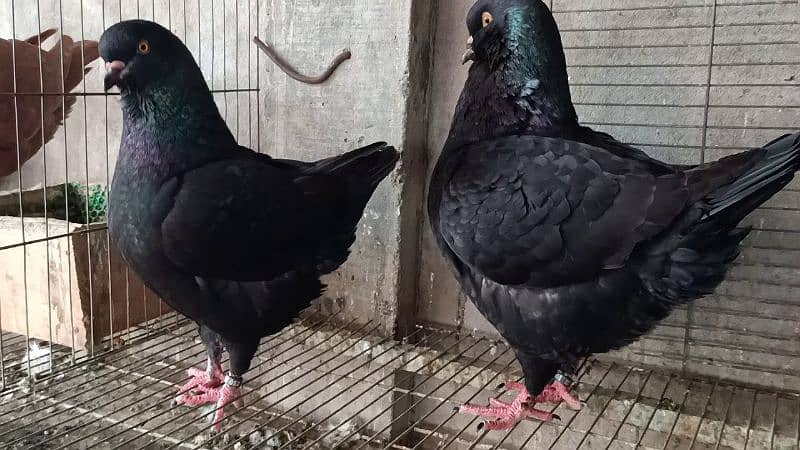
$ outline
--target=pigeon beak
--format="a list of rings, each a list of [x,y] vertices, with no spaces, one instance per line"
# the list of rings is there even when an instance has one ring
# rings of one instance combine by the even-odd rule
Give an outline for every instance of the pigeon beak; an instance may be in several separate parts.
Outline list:
[[[466,64],[469,61],[474,61],[475,57],[475,53],[473,49],[473,38],[474,37],[470,36],[467,41],[467,48],[465,52],[462,57],[462,64]]]
[[[117,60],[106,63],[106,75],[104,79],[104,90],[107,92],[111,87],[115,86],[119,86],[119,84],[124,77],[125,74],[123,72],[127,65],[124,62]]]

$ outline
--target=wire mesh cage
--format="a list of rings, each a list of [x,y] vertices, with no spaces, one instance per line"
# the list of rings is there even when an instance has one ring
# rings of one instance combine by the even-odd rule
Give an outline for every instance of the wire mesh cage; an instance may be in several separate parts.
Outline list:
[[[303,29],[317,27],[310,18],[328,14],[318,3],[245,0],[104,1],[96,0],[0,0],[0,38],[7,39],[9,53],[0,69],[0,121],[14,120],[0,141],[0,169],[9,168],[0,182],[0,433],[0,446],[11,449],[244,448],[274,449],[383,448],[407,449],[450,448],[716,448],[797,449],[800,445],[800,308],[797,280],[800,257],[799,185],[796,181],[750,220],[757,227],[732,275],[716,295],[678,311],[650,335],[625,350],[584,363],[574,385],[587,406],[577,413],[561,405],[551,408],[562,420],[551,423],[525,421],[507,432],[482,432],[476,419],[452,410],[460,404],[511,395],[501,384],[522,378],[513,352],[458,294],[447,275],[423,240],[417,311],[407,335],[395,340],[379,314],[363,316],[360,312],[387,309],[381,305],[348,303],[348,286],[358,284],[355,276],[341,276],[345,283],[281,333],[264,338],[248,375],[245,407],[225,419],[220,434],[209,434],[209,409],[172,406],[175,390],[186,382],[186,369],[206,362],[195,324],[172,311],[128,269],[109,241],[104,212],[122,127],[116,94],[102,92],[101,65],[91,44],[110,25],[123,19],[146,18],[165,25],[184,41],[195,56],[228,125],[242,145],[266,151],[282,132],[281,113],[301,105],[323,108],[323,94],[305,92],[292,103],[268,98],[265,63],[250,38],[266,29],[271,10],[292,9],[282,16]],[[576,108],[585,124],[605,130],[668,161],[699,163],[763,143],[796,127],[800,114],[800,26],[798,1],[670,0],[550,0],[564,39]],[[472,1],[436,2],[429,85],[428,148],[440,149],[459,86],[452,81],[457,61],[447,56],[463,48],[463,17]],[[407,16],[409,2],[335,2],[340,15],[363,9]],[[361,264],[381,267],[363,251]],[[356,104],[361,118],[378,114]]]

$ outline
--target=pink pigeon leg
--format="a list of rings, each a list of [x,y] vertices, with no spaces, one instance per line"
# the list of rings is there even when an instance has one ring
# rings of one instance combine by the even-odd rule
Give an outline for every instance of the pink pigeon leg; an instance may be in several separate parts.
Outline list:
[[[539,395],[535,398],[536,403],[545,403],[556,404],[563,401],[570,409],[577,411],[581,409],[583,404],[575,395],[571,394],[566,386],[560,381],[554,381],[554,382],[545,387]]]
[[[190,380],[179,389],[178,394],[174,401],[177,404],[191,404],[195,405],[197,403],[187,403],[188,397],[194,392],[202,394],[210,389],[216,388],[223,384],[224,380],[224,376],[221,367],[218,362],[216,363],[209,359],[206,371],[195,368],[191,368],[186,371]]]
[[[215,432],[219,432],[221,429],[221,423],[225,416],[225,407],[232,404],[238,408],[243,408],[242,394],[240,386],[232,386],[227,383],[217,390],[218,394],[219,394],[216,403],[216,408],[212,422],[212,427]]]
[[[540,394],[536,396],[535,403],[545,403],[556,404],[563,401],[569,408],[577,411],[581,409],[583,404],[577,397],[569,392],[569,390],[559,376],[556,381],[546,386]],[[510,381],[500,385],[509,390],[516,391],[522,391],[526,389],[524,384],[516,381]]]
[[[215,404],[216,407],[212,419],[213,430],[218,432],[221,428],[221,422],[225,417],[225,407],[231,404],[239,408],[243,407],[242,392],[241,390],[242,382],[241,378],[230,375],[225,377],[224,382],[221,386],[205,388],[202,392],[196,393],[186,393],[181,395],[180,403],[190,406],[199,406],[207,404]]]
[[[508,429],[514,426],[522,420],[530,418],[544,421],[561,420],[558,416],[552,413],[533,408],[534,400],[528,393],[523,385],[515,384],[511,383],[506,385],[509,389],[521,391],[512,403],[506,403],[496,399],[489,399],[490,406],[480,406],[467,404],[457,408],[460,412],[467,413],[490,419],[491,419],[479,425],[479,429],[496,430]]]

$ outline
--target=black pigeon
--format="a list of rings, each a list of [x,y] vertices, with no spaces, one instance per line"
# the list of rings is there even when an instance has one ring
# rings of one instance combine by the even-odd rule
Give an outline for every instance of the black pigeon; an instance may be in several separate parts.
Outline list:
[[[576,410],[582,405],[565,386],[579,359],[627,345],[649,331],[676,306],[712,292],[723,278],[748,230],[739,226],[742,219],[786,185],[800,166],[800,134],[783,136],[763,147],[700,166],[673,166],[648,157],[640,151],[580,125],[570,95],[564,54],[554,17],[541,0],[479,0],[468,13],[469,47],[464,59],[474,61],[456,109],[450,134],[433,174],[429,192],[428,209],[434,234],[445,257],[451,262],[467,295],[514,349],[524,372],[525,383],[506,385],[521,392],[512,404],[494,400],[489,407],[465,405],[460,410],[488,418],[487,429],[505,429],[528,417],[551,421],[555,415],[534,408],[534,403],[563,401]]]
[[[239,146],[220,115],[201,72],[188,49],[174,34],[156,23],[138,20],[117,23],[103,33],[99,49],[108,71],[105,80],[106,90],[115,85],[121,90],[124,128],[110,196],[109,229],[112,241],[132,269],[173,308],[199,323],[201,337],[208,349],[208,370],[191,370],[192,379],[181,391],[177,402],[195,405],[214,402],[219,406],[213,422],[218,429],[225,405],[239,400],[241,382],[262,337],[279,331],[291,323],[324,289],[318,277],[337,269],[346,259],[364,208],[377,186],[394,168],[400,154],[382,142],[314,163],[274,159]],[[230,370],[223,380],[220,358],[224,348],[230,355]]]

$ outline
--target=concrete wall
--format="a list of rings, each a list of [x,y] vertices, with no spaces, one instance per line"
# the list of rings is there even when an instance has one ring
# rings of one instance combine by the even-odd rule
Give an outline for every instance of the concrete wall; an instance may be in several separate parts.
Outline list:
[[[800,48],[798,44],[800,7],[795,3],[694,0],[587,0],[552,0],[552,6],[565,44],[573,95],[582,122],[639,146],[654,156],[676,163],[700,163],[759,145],[800,127]],[[633,361],[748,382],[797,389],[800,384],[800,256],[800,182],[796,180],[748,220],[756,228],[727,279],[715,295],[678,310],[648,337],[614,356]],[[434,161],[447,135],[453,109],[468,69],[459,62],[467,34],[463,20],[473,0],[452,0],[438,10],[429,131],[429,156]],[[426,226],[423,234],[418,306],[420,320],[478,331],[496,333],[459,291],[458,285],[443,262]]]

